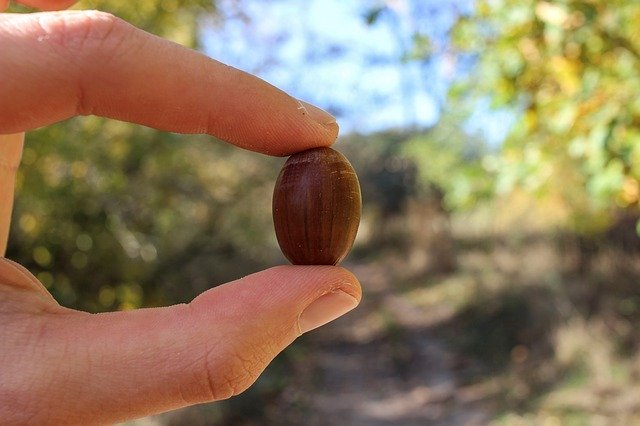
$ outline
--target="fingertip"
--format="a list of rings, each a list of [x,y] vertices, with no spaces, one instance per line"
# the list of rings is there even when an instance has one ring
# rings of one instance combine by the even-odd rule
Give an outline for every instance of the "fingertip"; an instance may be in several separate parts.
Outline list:
[[[213,306],[219,307],[229,308],[229,315],[234,316],[240,312],[245,313],[251,312],[255,315],[263,315],[278,321],[291,321],[298,317],[303,310],[316,300],[324,295],[335,292],[343,292],[359,302],[362,296],[360,283],[353,273],[342,267],[320,265],[316,266],[280,265],[245,277],[240,279],[214,288],[196,297],[191,304],[199,311],[210,312]]]
[[[335,117],[318,107],[292,97],[280,89],[254,76],[241,72],[246,78],[246,85],[253,87],[254,94],[252,99],[243,101],[248,103],[231,109],[223,114],[217,114],[213,117],[228,115],[230,110],[235,111],[231,116],[237,123],[220,133],[221,127],[217,122],[209,126],[209,133],[240,147],[274,156],[288,156],[311,148],[331,146],[338,137],[339,129]]]
[[[362,290],[361,285],[357,277],[349,270],[343,267],[336,267],[341,275],[342,279],[342,283],[344,284],[342,289],[356,299],[359,303],[362,298]]]
[[[335,266],[281,266],[275,271],[285,277],[297,277],[301,282],[301,286],[294,287],[290,290],[295,293],[302,286],[303,293],[299,295],[294,295],[293,299],[301,301],[297,308],[296,328],[297,336],[319,328],[343,316],[357,307],[362,299],[362,291],[360,283],[356,276],[346,268]],[[303,288],[307,285],[311,288]]]
[[[324,147],[328,147],[332,145],[336,142],[339,132],[339,127],[338,123],[334,121],[335,122],[327,122],[323,124],[320,124],[323,137],[319,140],[314,142],[309,148],[313,148],[322,146]]]
[[[338,290],[325,294],[317,299],[307,307],[298,317],[298,327],[299,335],[313,330],[339,318],[352,310],[359,304],[358,300],[343,291]]]
[[[360,283],[357,277],[349,270],[340,266],[318,266],[318,273],[321,274],[326,282],[326,288],[328,292],[341,291],[347,294],[353,298],[359,303],[362,297],[362,291]]]
[[[329,135],[329,140],[330,140],[332,144],[337,139],[339,132],[339,124],[335,121],[330,123],[326,123],[323,125],[327,131]]]
[[[359,301],[362,296],[361,286],[356,276],[346,268],[338,266],[314,265],[310,266],[292,265],[280,265],[262,272],[261,274],[265,274],[265,279],[272,283],[276,283],[283,288],[289,293],[293,292],[305,294],[312,300],[324,294],[334,291],[343,291]]]
[[[314,121],[322,127],[327,136],[327,141],[331,144],[338,137],[339,127],[335,117],[326,111],[314,105],[299,99],[300,109]]]
[[[312,122],[310,126],[305,129],[302,140],[289,144],[284,144],[287,149],[286,155],[292,154],[307,149],[323,146],[331,146],[337,139],[339,132],[339,126],[335,117],[326,111],[310,103],[297,99],[298,109],[306,119]]]
[[[320,265],[316,266],[285,265],[277,266],[214,289],[203,294],[194,301],[199,308],[211,311],[213,305],[230,307],[229,316],[234,317],[233,323],[238,324],[249,315],[260,324],[257,334],[264,334],[264,329],[279,329],[284,331],[281,340],[288,344],[296,337],[326,324],[342,316],[352,310],[359,304],[362,297],[361,285],[353,273],[342,267]],[[240,318],[235,318],[239,314]]]

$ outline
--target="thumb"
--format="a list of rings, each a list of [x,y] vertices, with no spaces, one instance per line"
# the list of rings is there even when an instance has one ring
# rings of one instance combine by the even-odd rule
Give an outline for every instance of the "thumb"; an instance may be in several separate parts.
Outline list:
[[[37,354],[42,359],[26,361],[39,370],[28,375],[37,379],[29,387],[29,401],[22,409],[28,411],[38,407],[42,410],[29,413],[30,418],[51,422],[72,420],[79,423],[116,422],[203,402],[225,399],[240,393],[250,386],[276,355],[303,333],[325,324],[354,308],[360,300],[361,290],[357,279],[345,269],[328,266],[283,266],[267,270],[205,292],[189,304],[125,312],[90,315],[73,311],[54,315],[37,328],[38,336],[47,340],[38,344]]]

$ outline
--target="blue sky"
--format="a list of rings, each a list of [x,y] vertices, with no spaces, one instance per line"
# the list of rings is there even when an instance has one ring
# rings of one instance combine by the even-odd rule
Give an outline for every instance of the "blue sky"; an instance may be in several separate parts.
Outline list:
[[[447,33],[459,15],[472,13],[472,0],[388,0],[384,2],[369,0],[278,0],[270,1],[244,0],[221,0],[218,4],[223,18],[206,26],[204,50],[207,54],[231,65],[255,74],[295,96],[323,107],[337,116],[343,133],[353,131],[364,133],[392,128],[427,127],[434,124],[446,99],[446,92],[460,65],[458,59],[447,48]],[[500,138],[504,132],[504,116],[493,119],[487,108],[483,108],[467,126],[475,131],[483,131],[491,139]],[[425,34],[431,41],[431,61],[401,61],[402,56],[413,46],[412,36],[416,33]],[[382,2],[394,13],[383,14],[375,24],[367,25],[364,15]]]

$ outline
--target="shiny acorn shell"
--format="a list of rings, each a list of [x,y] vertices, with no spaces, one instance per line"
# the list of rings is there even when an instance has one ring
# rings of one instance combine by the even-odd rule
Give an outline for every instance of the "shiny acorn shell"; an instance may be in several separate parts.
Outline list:
[[[285,163],[276,182],[273,197],[273,218],[277,239],[282,252],[291,263],[302,265],[336,265],[341,262],[352,248],[360,222],[362,201],[359,181],[353,168],[344,155],[330,148],[323,147],[308,150],[292,155]]]

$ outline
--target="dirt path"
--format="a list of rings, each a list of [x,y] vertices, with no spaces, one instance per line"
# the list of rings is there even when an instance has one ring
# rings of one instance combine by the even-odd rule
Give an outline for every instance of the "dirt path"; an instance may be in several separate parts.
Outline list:
[[[616,272],[607,284],[618,283],[618,292],[604,300],[601,317],[586,318],[581,315],[592,303],[582,292],[594,298],[603,294],[599,282],[569,281],[563,276],[567,254],[559,255],[552,240],[543,236],[516,243],[500,239],[480,244],[467,240],[457,256],[456,270],[436,276],[431,269],[407,256],[378,253],[375,260],[345,264],[362,280],[365,296],[360,307],[341,319],[304,336],[276,360],[252,390],[230,401],[194,407],[132,423],[137,426],[184,425],[250,426],[293,425],[325,426],[447,425],[464,426],[498,424],[588,424],[638,424],[637,381],[634,376],[638,363],[613,356],[620,334],[611,339],[613,324],[630,324],[614,310],[638,290],[627,289],[638,282]],[[608,253],[601,265],[613,265],[612,255]]]
[[[440,339],[428,329],[447,312],[427,312],[416,308],[394,290],[395,278],[388,271],[393,269],[373,264],[348,265],[366,286],[366,296],[358,309],[344,318],[314,334],[310,339],[314,361],[314,381],[299,386],[312,386],[312,389],[289,389],[289,395],[299,395],[295,404],[288,403],[278,404],[284,408],[271,414],[273,421],[287,419],[287,424],[300,424],[289,407],[297,406],[297,413],[304,412],[304,424],[313,426],[328,425],[354,426],[413,425],[485,425],[490,417],[485,409],[461,392],[454,369],[455,358]]]

